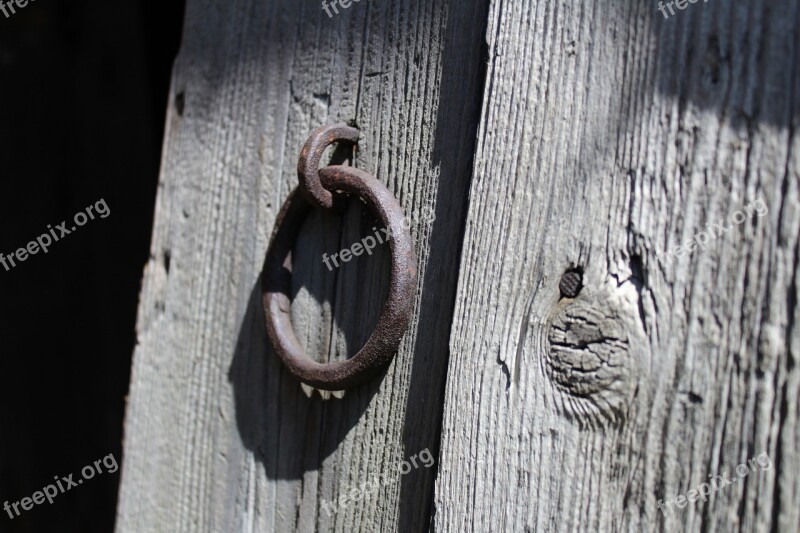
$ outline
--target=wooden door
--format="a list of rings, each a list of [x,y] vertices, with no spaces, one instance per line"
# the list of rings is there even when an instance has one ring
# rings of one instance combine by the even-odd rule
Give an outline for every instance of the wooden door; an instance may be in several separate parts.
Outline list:
[[[797,531],[800,526],[800,430],[798,422],[800,159],[796,128],[800,114],[800,2],[775,0],[650,3],[635,0],[431,2],[377,1],[326,3],[268,0],[188,1],[182,49],[175,63],[151,259],[145,267],[126,431],[117,531],[754,531]],[[258,278],[278,209],[296,182],[296,158],[311,129],[330,123],[351,123],[362,132],[355,155],[339,150],[330,157],[373,173],[394,193],[411,223],[419,275],[412,322],[387,373],[367,384],[332,396],[303,387],[280,365],[266,337]],[[329,271],[320,258],[360,240],[376,221],[354,201],[344,215],[315,211],[306,221],[295,251],[293,320],[306,351],[325,361],[351,357],[369,336],[386,293],[388,254],[382,249]]]

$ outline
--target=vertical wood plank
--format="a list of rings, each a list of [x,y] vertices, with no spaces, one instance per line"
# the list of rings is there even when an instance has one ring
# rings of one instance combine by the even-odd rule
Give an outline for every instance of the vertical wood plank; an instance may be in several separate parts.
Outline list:
[[[138,335],[126,424],[125,449],[117,531],[325,531],[422,530],[430,523],[434,469],[421,466],[401,478],[394,464],[397,457],[408,459],[426,448],[437,457],[449,332],[479,106],[484,62],[481,56],[487,9],[486,3],[359,2],[329,18],[316,2],[235,0],[225,3],[189,0],[183,44],[175,65],[151,258],[146,266],[139,312]],[[335,398],[305,391],[282,369],[267,342],[257,280],[277,211],[297,180],[295,168],[301,146],[315,126],[353,121],[363,131],[353,164],[374,174],[393,191],[412,223],[412,234],[419,258],[419,283],[414,320],[387,375]],[[327,361],[353,355],[371,332],[384,298],[388,273],[385,249],[328,272],[321,259],[371,234],[375,221],[354,201],[345,215],[316,212],[307,220],[297,244],[293,316],[297,333],[309,353]],[[365,483],[374,490],[328,514],[321,503],[337,501]],[[331,153],[334,162],[348,158],[346,150]],[[377,487],[374,482],[378,474],[389,474]]]
[[[452,334],[435,517],[436,531],[797,531],[800,526],[800,491],[797,484],[799,375],[798,238],[800,234],[800,141],[797,134],[800,87],[800,7],[797,1],[697,2],[665,20],[652,2],[496,0],[491,3],[488,32],[490,57]],[[736,480],[698,501],[667,504],[720,473]],[[570,269],[582,271],[582,287],[576,298],[562,297],[559,282]],[[696,236],[704,245],[670,260],[658,257]],[[734,468],[760,455],[762,460],[741,479]],[[709,239],[707,226],[720,220],[730,227]]]

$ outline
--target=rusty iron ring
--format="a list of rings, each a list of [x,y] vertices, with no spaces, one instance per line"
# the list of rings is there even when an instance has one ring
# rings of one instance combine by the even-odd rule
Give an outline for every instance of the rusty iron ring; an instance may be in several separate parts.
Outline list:
[[[358,195],[392,234],[389,241],[391,264],[389,293],[375,329],[364,345],[355,356],[347,360],[322,364],[307,357],[293,329],[291,315],[292,250],[303,221],[312,207],[302,193],[302,184],[293,190],[279,212],[271,242],[266,256],[262,281],[262,294],[268,334],[274,348],[288,370],[301,381],[322,390],[343,390],[362,383],[373,377],[389,364],[409,323],[413,306],[416,283],[416,256],[402,210],[391,192],[372,175],[356,168],[341,166],[330,166],[319,170],[320,183],[327,189]]]
[[[329,145],[335,142],[342,142],[350,144],[356,144],[359,137],[359,130],[345,125],[327,125],[315,129],[301,150],[297,169],[300,182],[300,189],[309,203],[313,205],[328,209],[334,208],[340,211],[343,207],[342,199],[335,196],[321,184],[319,174],[320,161],[324,151]]]

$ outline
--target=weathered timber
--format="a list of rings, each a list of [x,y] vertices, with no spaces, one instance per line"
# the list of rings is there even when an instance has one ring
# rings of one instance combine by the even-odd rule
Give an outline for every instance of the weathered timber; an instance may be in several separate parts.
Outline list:
[[[800,527],[800,468],[798,250],[800,231],[800,140],[797,131],[800,102],[800,5],[797,1],[697,2],[665,20],[652,1],[492,1],[488,32],[490,57],[453,326],[435,512],[435,531],[798,531]],[[736,481],[697,501],[665,504],[723,472]],[[582,270],[582,288],[574,298],[562,298],[561,277],[572,268]],[[696,236],[705,245],[671,258],[663,254]],[[763,464],[739,479],[734,468],[764,453]],[[731,227],[712,240],[706,227],[720,220]]]
[[[175,64],[151,257],[146,266],[138,319],[138,336],[125,431],[125,452],[117,526],[118,532],[349,531],[427,530],[432,510],[434,468],[420,467],[401,478],[393,462],[428,449],[437,457],[450,326],[484,69],[481,53],[487,13],[486,3],[359,2],[329,18],[317,2],[189,0],[181,51]],[[277,210],[297,182],[296,167],[300,149],[314,127],[332,123],[351,123],[362,131],[352,164],[371,173],[389,187],[408,216],[418,257],[419,286],[411,325],[388,372],[369,384],[331,397],[304,389],[282,368],[267,341],[258,280]],[[387,251],[383,248],[329,271],[321,260],[373,233],[374,218],[354,200],[345,214],[314,211],[301,233],[295,253],[293,322],[308,353],[327,361],[353,355],[371,333],[384,299],[388,277]],[[344,504],[335,514],[322,501],[333,502],[382,473],[390,477],[366,498]],[[335,150],[324,162],[348,160],[348,150]]]

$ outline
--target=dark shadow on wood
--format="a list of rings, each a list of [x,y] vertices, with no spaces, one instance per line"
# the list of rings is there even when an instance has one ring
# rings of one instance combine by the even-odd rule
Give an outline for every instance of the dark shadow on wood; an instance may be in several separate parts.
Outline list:
[[[439,180],[436,192],[435,217],[430,237],[430,251],[423,279],[419,321],[402,438],[407,460],[427,448],[437,460],[433,468],[418,468],[401,477],[399,528],[401,532],[425,530],[432,523],[435,481],[438,470],[442,419],[449,358],[449,347],[475,149],[488,60],[485,36],[487,27],[489,0],[482,0],[473,4],[451,5],[444,46],[439,105],[437,113],[432,162],[439,170]],[[463,401],[470,401],[471,394],[467,390]]]
[[[647,24],[651,38],[651,45],[654,52],[656,89],[662,96],[677,99],[681,107],[689,105],[712,112],[738,129],[748,131],[760,123],[788,129],[800,116],[800,106],[792,105],[800,95],[800,89],[794,81],[800,50],[800,4],[783,0],[768,0],[761,4],[715,1],[691,3],[682,11],[672,6],[673,16],[667,6],[660,12],[658,0],[646,3],[634,2],[628,5],[629,31],[639,26],[638,18],[642,15],[651,19]],[[700,71],[703,76],[689,75]],[[752,85],[755,79],[761,88]],[[784,61],[774,60],[784,56]]]
[[[244,445],[263,463],[268,479],[301,479],[305,472],[319,470],[324,460],[336,451],[344,438],[359,421],[379,387],[385,373],[367,384],[348,390],[342,398],[323,399],[317,390],[309,396],[302,388],[299,381],[286,371],[267,338],[260,280],[252,289],[229,374],[234,391],[237,426]],[[318,306],[329,305],[334,311],[334,324],[345,338],[348,357],[353,357],[373,330],[378,314],[371,311],[384,303],[388,281],[373,292],[366,291],[347,299],[350,313],[343,319],[336,318],[334,300],[341,288],[322,264],[321,257],[325,239],[313,238],[329,231],[339,231],[334,220],[352,216],[361,217],[360,208],[352,202],[343,216],[313,211],[306,221],[293,254],[295,269],[292,281],[292,304],[308,307],[296,301],[301,291],[312,297]],[[386,262],[388,254],[377,252],[372,255],[378,265]],[[363,257],[341,267],[360,267]],[[365,222],[371,225],[374,221],[367,212]],[[295,329],[302,342],[303,336],[295,323]],[[320,312],[312,305],[314,314]],[[310,356],[319,359],[318,353]]]

